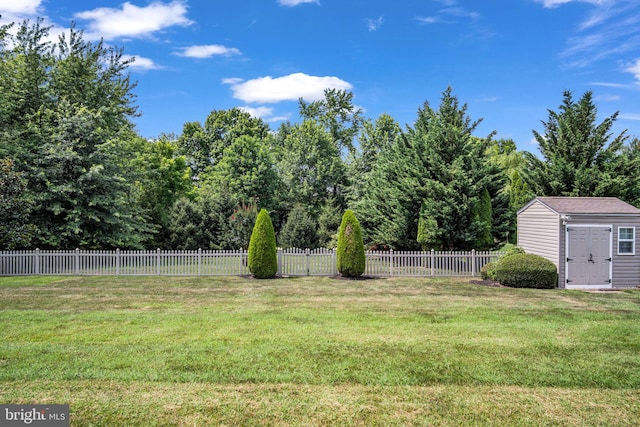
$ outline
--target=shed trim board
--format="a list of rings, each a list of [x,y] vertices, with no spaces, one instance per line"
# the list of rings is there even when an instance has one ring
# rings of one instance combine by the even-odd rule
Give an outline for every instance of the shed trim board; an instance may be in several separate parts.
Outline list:
[[[564,281],[566,289],[595,289],[612,288],[613,268],[613,237],[614,229],[613,224],[565,224],[565,258]]]

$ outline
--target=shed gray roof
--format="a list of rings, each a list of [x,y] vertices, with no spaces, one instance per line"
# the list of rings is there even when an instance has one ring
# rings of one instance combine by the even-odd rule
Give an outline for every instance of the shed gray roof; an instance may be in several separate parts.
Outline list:
[[[559,214],[631,214],[640,215],[640,209],[637,208],[615,197],[538,197],[533,200],[537,200]]]

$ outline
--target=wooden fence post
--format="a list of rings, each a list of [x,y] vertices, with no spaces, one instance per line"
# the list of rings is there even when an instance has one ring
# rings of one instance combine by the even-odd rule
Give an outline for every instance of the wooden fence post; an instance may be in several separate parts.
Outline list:
[[[35,275],[39,275],[40,273],[40,251],[37,247],[35,250],[34,257],[34,273]]]
[[[115,261],[116,275],[119,275],[120,273],[121,256],[121,252],[119,248],[117,248],[116,251],[116,259]]]
[[[475,276],[476,274],[476,253],[475,249],[472,249],[471,253],[472,255],[472,263],[471,276]]]
[[[198,276],[202,275],[202,269],[201,271],[202,261],[202,249],[200,248],[198,249],[197,264],[197,274]]]
[[[75,275],[79,275],[80,267],[80,263],[79,248],[76,248],[74,254],[74,273]]]
[[[430,252],[430,261],[431,273],[431,277],[434,277],[435,275],[435,252],[433,248],[432,248]]]
[[[281,275],[283,274],[282,267],[283,257],[282,248],[278,248],[277,251],[277,275]]]

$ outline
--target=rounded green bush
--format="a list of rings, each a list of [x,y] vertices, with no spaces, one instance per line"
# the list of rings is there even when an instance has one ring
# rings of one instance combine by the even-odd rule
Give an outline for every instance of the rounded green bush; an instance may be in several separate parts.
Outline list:
[[[363,274],[365,270],[365,253],[360,224],[352,210],[347,210],[343,215],[338,237],[337,254],[337,268],[341,275],[345,277],[357,278]]]
[[[498,263],[496,262],[491,262],[486,264],[482,267],[480,271],[481,277],[484,280],[496,280],[495,271],[496,268]]]
[[[259,279],[265,279],[274,277],[277,272],[277,252],[275,234],[272,222],[268,212],[262,208],[257,217],[250,240],[248,252],[248,265],[249,269],[254,276]]]
[[[540,256],[532,254],[516,254],[501,259],[497,265],[495,270],[496,280],[505,286],[523,288],[551,289],[557,287],[557,270],[555,265],[550,261]]]
[[[506,257],[513,256],[511,255],[521,254],[525,253],[524,249],[518,246],[510,244],[507,244],[502,248],[503,254],[500,259],[504,259]]]

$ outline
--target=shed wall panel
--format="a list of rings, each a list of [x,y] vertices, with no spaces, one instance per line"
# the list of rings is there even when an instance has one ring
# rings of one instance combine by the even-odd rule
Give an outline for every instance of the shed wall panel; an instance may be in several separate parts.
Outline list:
[[[551,261],[559,268],[559,251],[560,229],[559,216],[545,206],[536,201],[518,215],[518,221],[517,225],[518,233],[518,246],[522,247],[526,252],[539,255]]]

